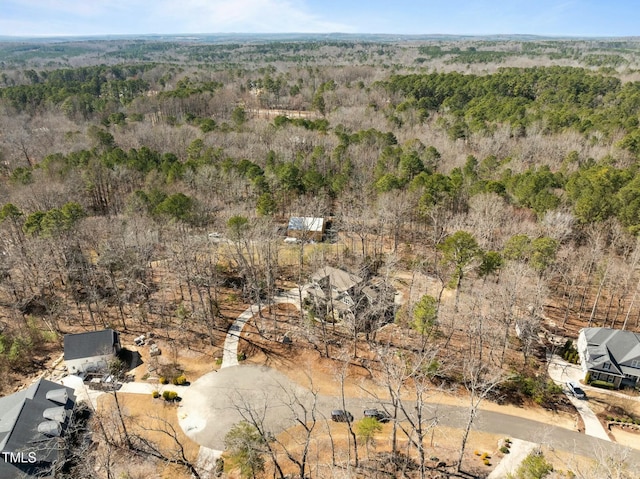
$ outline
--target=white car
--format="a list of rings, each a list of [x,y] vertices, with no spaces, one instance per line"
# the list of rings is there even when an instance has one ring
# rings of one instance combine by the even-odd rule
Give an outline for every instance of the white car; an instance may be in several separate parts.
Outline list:
[[[586,395],[584,391],[580,388],[578,384],[572,381],[570,381],[566,383],[568,389],[576,398],[581,399],[586,399]]]

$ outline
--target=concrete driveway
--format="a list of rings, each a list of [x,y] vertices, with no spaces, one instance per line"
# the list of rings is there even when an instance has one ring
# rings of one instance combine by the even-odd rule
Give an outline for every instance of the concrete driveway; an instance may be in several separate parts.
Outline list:
[[[607,441],[611,440],[605,430],[601,423],[588,405],[588,394],[586,400],[576,399],[566,386],[566,382],[571,381],[575,382],[579,384],[579,381],[584,378],[584,373],[579,366],[567,362],[556,355],[549,357],[548,372],[552,380],[563,387],[565,393],[580,415],[585,425],[585,434],[591,436],[599,438]]]

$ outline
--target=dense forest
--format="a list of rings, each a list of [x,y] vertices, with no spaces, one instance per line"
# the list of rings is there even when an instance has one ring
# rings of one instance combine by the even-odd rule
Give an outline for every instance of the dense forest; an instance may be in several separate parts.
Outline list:
[[[391,320],[406,337],[411,351],[424,354],[426,343],[438,348],[441,364],[463,357],[477,357],[502,371],[518,373],[501,386],[503,393],[553,403],[554,393],[536,360],[554,336],[575,340],[581,326],[604,326],[640,331],[640,242],[640,43],[632,40],[485,39],[459,38],[390,40],[385,38],[175,39],[131,39],[0,43],[0,389],[11,391],[25,374],[39,371],[50,356],[60,353],[61,334],[110,326],[132,334],[157,328],[184,345],[196,337],[219,349],[221,333],[231,324],[223,311],[230,305],[266,301],[283,288],[305,284],[317,268],[329,264],[410,290]],[[378,308],[344,326],[344,349],[352,357],[372,355],[378,329],[390,320]],[[325,217],[331,224],[325,243],[283,244],[289,216]],[[329,351],[324,333],[314,336],[326,356],[339,357],[338,350]],[[461,380],[463,370],[437,374],[439,380]],[[269,324],[255,324],[261,335],[277,337]],[[297,328],[310,327],[301,317]]]

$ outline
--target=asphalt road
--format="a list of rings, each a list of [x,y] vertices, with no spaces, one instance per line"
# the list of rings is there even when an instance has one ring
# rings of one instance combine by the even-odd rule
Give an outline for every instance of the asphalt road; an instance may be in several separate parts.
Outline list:
[[[301,417],[305,409],[311,411],[312,397],[308,390],[294,383],[278,371],[264,366],[238,365],[207,374],[190,385],[184,392],[178,415],[183,429],[193,440],[206,447],[216,450],[224,450],[224,435],[250,411],[264,424],[265,430],[275,434],[294,425],[296,413]],[[547,445],[554,448],[586,456],[598,456],[605,452],[621,455],[625,449],[619,445],[573,431],[549,425],[526,418],[526,412],[523,408],[523,416],[513,416],[490,411],[480,411],[474,423],[474,429]],[[439,425],[461,427],[465,424],[468,412],[467,408],[438,404],[428,404],[428,410],[431,415],[437,416]],[[316,409],[319,421],[328,420],[332,409],[343,409],[340,398],[318,396]],[[372,400],[348,398],[344,402],[357,421],[361,417],[365,408],[380,406]],[[640,472],[640,450],[627,450],[629,464]]]

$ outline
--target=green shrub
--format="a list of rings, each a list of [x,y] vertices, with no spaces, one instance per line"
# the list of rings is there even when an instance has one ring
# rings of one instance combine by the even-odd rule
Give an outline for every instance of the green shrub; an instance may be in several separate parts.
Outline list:
[[[615,387],[613,383],[608,382],[600,380],[595,380],[590,383],[591,386],[598,387],[606,389],[615,389]]]
[[[508,454],[510,453],[510,449],[506,446],[502,446],[500,449],[500,452],[504,454]]]
[[[491,466],[491,463],[489,459],[484,459],[483,461],[484,465],[489,466]]]
[[[239,353],[238,352],[237,357],[238,361],[242,361],[246,360],[246,354],[243,352]]]
[[[174,391],[169,391],[167,390],[162,393],[162,395],[164,400],[167,401],[174,401],[178,399],[178,393]]]
[[[184,385],[187,381],[186,377],[183,375],[181,375],[174,378],[173,377],[172,384],[177,385]]]
[[[553,467],[540,452],[532,452],[524,459],[513,476],[514,479],[520,479],[543,478],[553,471]]]
[[[164,377],[160,377],[159,379],[159,383],[164,385],[169,383],[169,381],[168,379]]]
[[[159,391],[153,391],[152,394],[152,396],[154,399],[159,397],[160,395]]]

